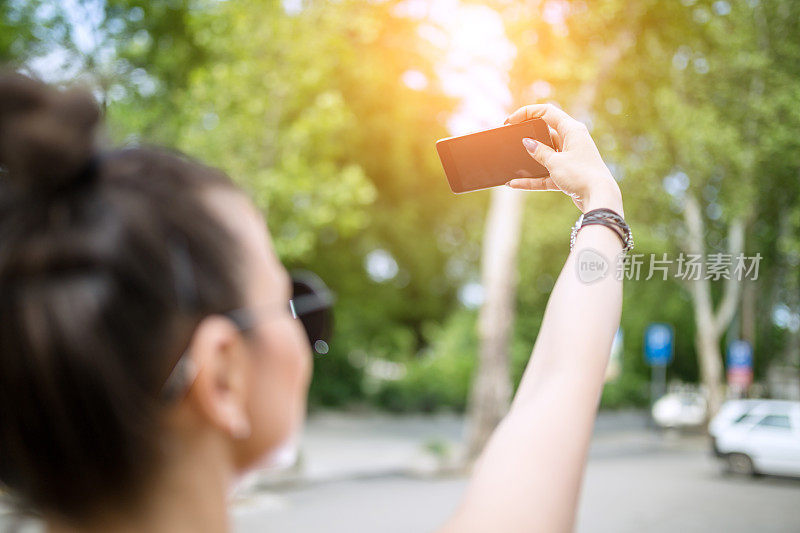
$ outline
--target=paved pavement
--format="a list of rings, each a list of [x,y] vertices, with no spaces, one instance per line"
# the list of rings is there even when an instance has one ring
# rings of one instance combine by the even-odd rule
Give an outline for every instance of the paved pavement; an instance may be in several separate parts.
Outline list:
[[[462,477],[430,476],[438,458],[457,455],[463,429],[462,419],[452,416],[422,417],[395,417],[380,415],[345,415],[332,413],[311,417],[304,436],[302,472],[263,475],[254,486],[238,491],[231,508],[236,533],[258,533],[274,531],[344,533],[374,532],[389,533],[433,531],[455,508],[467,481]],[[702,435],[660,434],[648,429],[641,413],[603,413],[598,420],[592,443],[576,529],[579,533],[612,532],[800,532],[800,481],[773,477],[741,478],[726,475],[708,451],[708,443]],[[5,530],[1,511],[0,532]]]
[[[419,460],[420,443],[432,439],[456,444],[462,431],[459,419],[381,418],[353,420],[335,415],[311,420],[306,437],[307,465],[314,474],[307,484],[297,487],[269,488],[239,499],[233,508],[236,531],[243,533],[271,531],[323,532],[420,532],[434,530],[455,508],[467,481],[460,477],[430,478],[420,475],[426,470],[407,466]],[[773,477],[741,478],[724,474],[719,463],[709,453],[706,438],[697,434],[658,433],[646,428],[645,419],[638,413],[601,415],[594,435],[576,527],[578,533],[613,532],[775,532],[800,531],[800,481]],[[349,460],[369,456],[356,476],[343,475]]]
[[[709,454],[704,441],[702,447],[690,443],[682,449],[668,448],[643,453],[590,458],[578,518],[577,532],[731,532],[800,532],[800,481],[770,477],[749,478],[726,475],[718,461]]]

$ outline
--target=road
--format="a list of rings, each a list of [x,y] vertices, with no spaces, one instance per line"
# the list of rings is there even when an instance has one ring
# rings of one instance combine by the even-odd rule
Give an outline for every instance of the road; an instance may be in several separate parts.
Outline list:
[[[606,417],[600,420],[592,442],[576,528],[579,533],[619,532],[779,532],[800,531],[800,480],[770,477],[742,478],[724,474],[720,464],[709,453],[707,440],[701,436],[656,433],[635,422]],[[393,472],[388,468],[385,473],[364,471],[355,476],[319,480],[299,489],[266,490],[238,501],[234,508],[236,531],[243,533],[274,531],[346,533],[371,532],[421,532],[434,530],[454,510],[467,482],[462,478],[427,478]],[[440,437],[454,438],[457,426],[446,423],[428,427]],[[311,432],[310,441],[319,440],[320,434]],[[419,431],[397,431],[401,434],[411,433],[419,437]],[[370,435],[349,435],[355,440]],[[375,433],[385,434],[386,427]]]
[[[454,511],[466,483],[465,478],[430,476],[431,455],[424,450],[434,447],[456,450],[463,431],[463,420],[452,416],[424,417],[394,417],[379,415],[345,415],[333,413],[311,417],[304,436],[302,474],[293,478],[261,477],[258,485],[238,491],[232,502],[232,517],[235,533],[295,532],[332,533],[408,533],[432,531]],[[647,428],[642,413],[600,413],[593,438],[576,526],[577,533],[676,532],[800,532],[800,480],[769,477],[743,478],[724,474],[719,463],[709,453],[707,440],[701,435],[662,434]],[[0,531],[5,531],[10,519],[0,510]],[[24,531],[37,531],[35,526]]]

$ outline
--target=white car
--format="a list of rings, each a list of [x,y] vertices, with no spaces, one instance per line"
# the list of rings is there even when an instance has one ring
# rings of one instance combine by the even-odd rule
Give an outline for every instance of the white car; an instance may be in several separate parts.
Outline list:
[[[668,393],[659,399],[653,404],[652,417],[659,426],[666,428],[674,428],[693,427],[702,425],[706,421],[707,404],[705,399],[701,394],[694,392]]]
[[[789,476],[800,476],[800,402],[772,400],[737,400],[726,402],[708,426],[714,452],[718,457],[724,458],[730,471],[743,474],[762,473]]]

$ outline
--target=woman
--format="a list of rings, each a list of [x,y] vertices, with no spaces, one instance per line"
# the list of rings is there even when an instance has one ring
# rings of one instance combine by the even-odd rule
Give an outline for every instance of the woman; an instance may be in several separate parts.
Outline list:
[[[93,133],[100,114],[89,94],[57,91],[18,74],[0,75],[0,268],[0,480],[20,502],[40,512],[51,531],[219,532],[228,530],[226,495],[233,481],[276,449],[302,424],[311,367],[309,342],[286,302],[292,297],[289,277],[275,255],[263,219],[249,199],[223,174],[171,152],[147,148],[98,150]],[[531,359],[510,410],[477,462],[463,502],[442,531],[566,531],[572,528],[582,472],[611,342],[620,317],[621,283],[611,275],[587,285],[576,276],[576,252],[588,248],[609,259],[622,251],[627,225],[606,210],[586,217],[551,296]],[[622,215],[621,194],[585,128],[557,108],[534,104],[514,112],[508,123],[539,116],[553,128],[558,152],[529,140],[525,144],[532,157],[550,170],[549,178],[512,180],[508,186],[530,190],[559,190],[569,194],[584,213],[604,207]]]

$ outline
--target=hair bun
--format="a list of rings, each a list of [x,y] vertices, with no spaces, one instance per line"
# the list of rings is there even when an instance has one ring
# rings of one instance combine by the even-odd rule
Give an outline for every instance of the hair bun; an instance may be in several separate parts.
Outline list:
[[[68,187],[75,181],[80,180],[82,171],[89,163],[94,151],[94,131],[100,116],[98,107],[91,94],[82,90],[59,91],[49,88],[43,83],[14,72],[0,73],[0,164],[7,169],[9,180],[30,194],[41,195]]]

